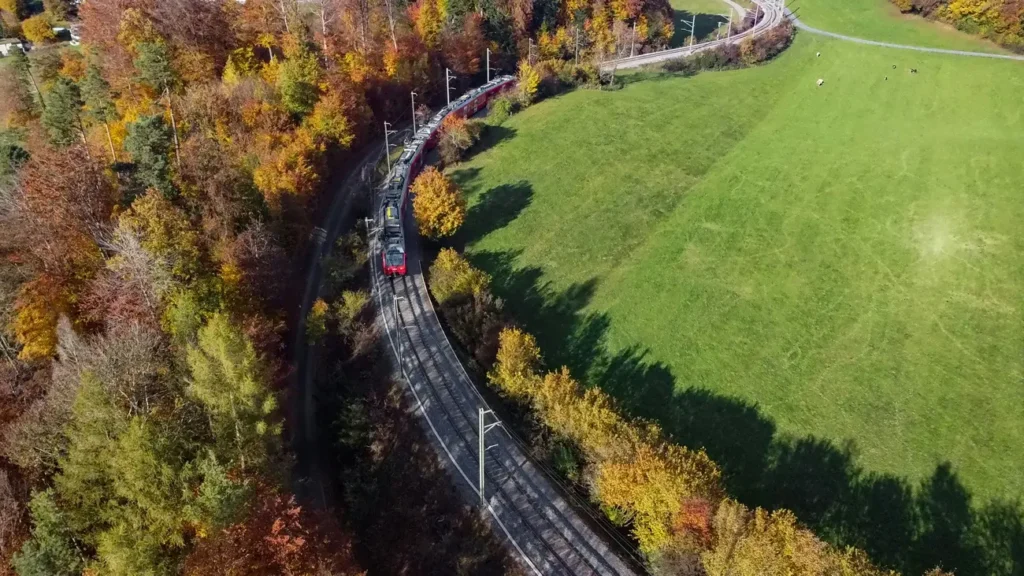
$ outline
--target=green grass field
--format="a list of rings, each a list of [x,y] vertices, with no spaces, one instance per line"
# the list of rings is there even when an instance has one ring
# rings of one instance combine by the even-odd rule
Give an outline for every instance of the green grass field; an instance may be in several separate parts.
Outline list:
[[[705,446],[729,474],[731,489],[759,503],[799,508],[807,498],[803,491],[785,496],[762,469],[820,480],[832,474],[848,479],[876,472],[912,487],[939,474],[947,460],[975,502],[1024,496],[1024,354],[1024,163],[1024,125],[1018,96],[1024,88],[1024,65],[861,46],[802,34],[777,61],[759,68],[638,82],[616,92],[578,91],[532,106],[489,134],[489,148],[452,172],[470,196],[471,214],[461,239],[474,260],[494,274],[496,287],[512,314],[538,335],[549,364],[566,364],[614,393],[633,413],[655,418],[682,442]]]
[[[995,44],[958,31],[950,26],[928,20],[916,15],[903,15],[887,0],[792,0],[786,3],[804,22],[811,26],[829,31],[872,40],[940,48],[988,52],[1005,52]]]
[[[712,34],[727,22],[730,6],[721,0],[669,0],[674,13],[675,34],[670,44],[674,47],[689,43],[689,25],[694,24],[697,40],[703,39]],[[690,19],[696,15],[696,22]]]

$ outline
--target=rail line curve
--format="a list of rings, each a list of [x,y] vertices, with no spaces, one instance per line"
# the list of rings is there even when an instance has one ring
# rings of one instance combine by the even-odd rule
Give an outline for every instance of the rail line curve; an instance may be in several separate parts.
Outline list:
[[[633,68],[680,58],[728,44],[739,44],[749,37],[759,36],[781,23],[786,17],[786,10],[781,0],[754,0],[755,25],[749,29],[726,38],[719,39],[688,46],[669,49],[605,61],[598,66],[602,71]],[[731,2],[727,2],[734,9],[738,7]]]
[[[631,542],[570,487],[562,486],[557,476],[530,457],[528,445],[502,425],[485,432],[485,479],[482,498],[477,476],[479,461],[479,413],[490,408],[465,369],[445,333],[429,296],[420,260],[421,253],[418,230],[408,208],[408,189],[447,114],[472,115],[497,93],[516,84],[512,76],[498,77],[449,104],[414,133],[373,202],[375,221],[369,244],[373,293],[378,309],[378,323],[390,348],[398,373],[437,453],[467,503],[479,506],[497,534],[501,535],[527,572],[536,575],[568,575],[630,576],[646,574],[644,560],[638,556]],[[763,33],[783,20],[781,0],[755,0],[759,16],[751,29],[725,39],[604,63],[619,68],[635,67],[704,50]]]
[[[628,540],[600,521],[571,491],[562,490],[557,479],[530,458],[527,445],[510,430],[500,426],[486,432],[484,495],[481,499],[477,475],[479,460],[479,411],[490,409],[450,344],[431,302],[421,267],[418,229],[406,206],[410,181],[418,170],[444,118],[451,113],[469,115],[483,107],[480,102],[516,84],[514,77],[499,77],[448,105],[415,133],[375,199],[376,229],[370,236],[372,287],[378,307],[378,319],[402,380],[438,454],[467,503],[479,505],[497,533],[503,536],[528,573],[539,575],[576,575],[631,576],[645,573],[642,559],[634,556]]]

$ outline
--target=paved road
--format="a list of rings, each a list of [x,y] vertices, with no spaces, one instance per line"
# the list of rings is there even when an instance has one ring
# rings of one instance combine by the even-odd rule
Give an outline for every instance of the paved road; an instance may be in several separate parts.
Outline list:
[[[861,44],[871,45],[906,50],[963,56],[1015,60],[1024,60],[1024,56],[1011,54],[990,53],[934,48],[885,42],[864,39],[826,31],[815,28],[803,23],[787,8],[786,15],[794,24],[798,28],[810,33],[829,37]]]
[[[448,341],[432,305],[419,262],[420,253],[418,237],[412,217],[406,217],[408,269],[405,277],[385,278],[380,269],[378,236],[371,238],[373,280],[380,321],[412,399],[432,437],[439,457],[469,504],[480,505],[478,486],[478,410],[487,406]],[[528,572],[537,575],[583,575],[624,576],[644,573],[641,565],[629,556],[628,548],[609,543],[623,541],[622,536],[605,529],[588,509],[569,502],[574,497],[558,488],[552,478],[530,460],[521,441],[499,425],[486,432],[485,489],[487,515],[497,535],[504,536]]]

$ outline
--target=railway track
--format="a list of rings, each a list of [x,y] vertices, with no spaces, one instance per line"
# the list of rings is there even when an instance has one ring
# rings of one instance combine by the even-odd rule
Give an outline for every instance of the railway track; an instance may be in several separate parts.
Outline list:
[[[478,474],[479,409],[489,409],[447,339],[428,294],[419,259],[420,250],[417,234],[407,236],[408,267],[406,276],[385,278],[377,258],[371,258],[373,283],[381,325],[415,407],[420,413],[441,459],[467,502],[479,505]],[[641,559],[635,557],[622,536],[599,524],[601,519],[590,516],[573,495],[560,490],[556,480],[531,460],[522,441],[499,425],[486,433],[485,470],[485,513],[498,535],[505,537],[526,570],[531,574],[623,576],[645,574]],[[371,254],[379,255],[380,246],[375,236],[371,242]],[[407,217],[407,230],[415,231],[415,224]]]
[[[404,275],[387,277],[382,270],[385,227],[370,234],[369,247],[374,296],[378,309],[378,320],[402,380],[439,457],[468,504],[477,505],[499,536],[504,536],[525,570],[532,575],[565,575],[628,576],[647,574],[644,562],[630,542],[571,487],[562,486],[557,476],[530,457],[528,446],[511,431],[497,425],[485,431],[485,479],[482,499],[478,473],[480,461],[480,411],[490,409],[451,346],[430,300],[420,260],[421,252],[418,231],[409,209],[399,210],[404,236]],[[754,0],[761,16],[751,29],[722,40],[607,62],[605,66],[628,68],[676,58],[759,35],[782,21],[784,15],[781,0]],[[376,194],[373,214],[382,214],[386,193]],[[417,163],[415,154],[408,162]]]
[[[739,44],[749,37],[759,36],[782,22],[786,17],[786,11],[782,0],[754,0],[756,17],[758,18],[752,28],[725,38],[682,47],[669,49],[606,61],[600,64],[599,68],[603,71],[634,68],[680,58],[728,44]]]

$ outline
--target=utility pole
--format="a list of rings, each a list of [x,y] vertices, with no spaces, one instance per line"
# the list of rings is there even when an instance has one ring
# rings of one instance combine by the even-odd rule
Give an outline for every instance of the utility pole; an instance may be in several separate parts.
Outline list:
[[[391,124],[385,120],[384,124],[385,146],[385,155],[387,163],[387,167],[389,174],[391,169],[390,160],[390,154],[389,135],[396,133],[396,131],[390,129]]]
[[[727,38],[731,38],[732,24],[733,14],[733,10],[729,10],[729,24]]]
[[[530,65],[532,66],[533,62],[533,56],[532,58],[533,50],[533,42],[531,38],[527,41],[529,42],[528,47],[528,60]]]
[[[490,83],[490,70],[489,61],[490,51],[488,47],[486,50],[486,81]]]
[[[577,21],[575,28],[575,51],[574,49],[575,66],[578,67],[578,61],[579,39],[579,24]]]
[[[416,115],[415,100],[416,92],[412,91],[410,94],[411,96],[412,124],[412,130],[414,136],[416,132]]]
[[[636,33],[636,19],[634,21],[632,29],[631,44],[630,57],[634,56],[635,41]]]
[[[695,40],[695,18],[696,14],[694,14],[691,23],[691,48],[694,44]],[[634,34],[635,36],[635,31]]]
[[[479,483],[478,483],[481,507],[482,509],[487,507],[485,492],[485,458],[487,449],[485,439],[486,432],[495,427],[501,425],[501,421],[497,421],[489,425],[485,424],[487,414],[493,414],[493,411],[480,407],[478,410],[478,438],[479,460]]]
[[[447,68],[445,69],[446,79],[446,92],[447,104],[450,105],[450,94],[451,90],[450,83],[450,79],[454,78],[456,77],[450,74],[450,70]]]

